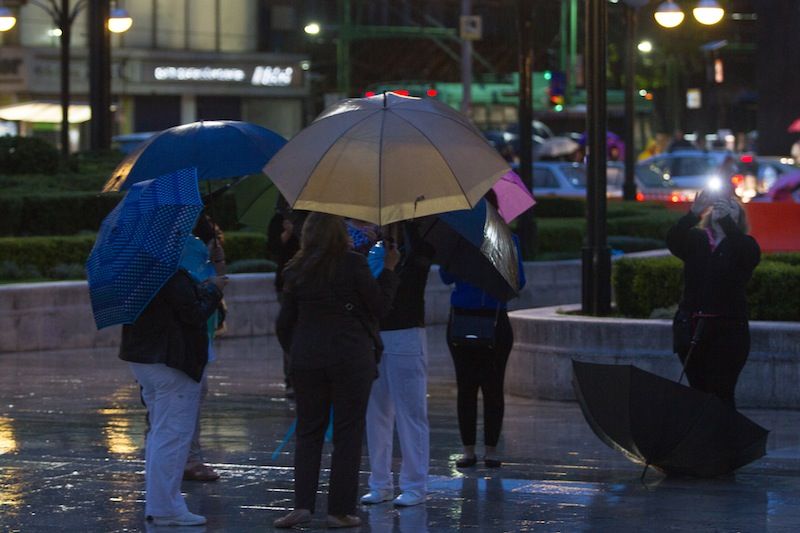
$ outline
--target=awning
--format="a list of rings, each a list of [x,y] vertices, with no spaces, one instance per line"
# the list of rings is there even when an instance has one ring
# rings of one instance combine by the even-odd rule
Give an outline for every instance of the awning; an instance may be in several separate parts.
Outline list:
[[[62,109],[60,104],[38,101],[27,102],[9,105],[0,107],[0,119],[10,121],[20,121],[34,123],[61,123],[62,119]],[[83,104],[73,104],[69,106],[68,117],[70,123],[81,123],[90,120],[91,116],[91,110],[90,106]]]

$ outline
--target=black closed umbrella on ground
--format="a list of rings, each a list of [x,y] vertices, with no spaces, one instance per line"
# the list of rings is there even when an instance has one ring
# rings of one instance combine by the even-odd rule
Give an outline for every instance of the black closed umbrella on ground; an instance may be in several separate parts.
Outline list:
[[[573,360],[573,386],[587,422],[602,441],[625,454],[632,461],[654,467],[667,474],[712,477],[728,473],[765,455],[768,431],[724,403],[714,395],[699,391],[640,369],[632,365],[617,365],[586,363]]]

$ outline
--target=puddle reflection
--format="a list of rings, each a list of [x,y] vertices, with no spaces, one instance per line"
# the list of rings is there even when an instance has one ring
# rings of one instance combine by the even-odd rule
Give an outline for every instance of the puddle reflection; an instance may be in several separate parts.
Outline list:
[[[13,425],[13,419],[0,416],[0,455],[1,455],[18,451],[18,445],[15,436]]]

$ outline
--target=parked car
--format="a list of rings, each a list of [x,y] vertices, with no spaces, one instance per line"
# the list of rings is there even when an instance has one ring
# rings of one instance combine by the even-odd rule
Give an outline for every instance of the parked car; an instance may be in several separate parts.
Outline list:
[[[587,178],[585,165],[581,163],[557,161],[538,161],[533,163],[533,192],[536,197],[548,197],[585,198]],[[621,186],[616,184],[618,180],[614,178],[608,180],[607,197],[612,198],[619,198],[622,194]],[[611,169],[609,173],[613,174],[615,170]]]
[[[692,189],[685,189],[678,186],[671,180],[666,180],[660,175],[650,171],[645,167],[641,168],[635,167],[634,179],[636,187],[636,193],[635,200],[640,201],[657,201],[674,203],[690,201],[694,199],[696,191]],[[608,162],[607,180],[610,193],[609,197],[622,196],[625,176],[624,163],[615,161]]]

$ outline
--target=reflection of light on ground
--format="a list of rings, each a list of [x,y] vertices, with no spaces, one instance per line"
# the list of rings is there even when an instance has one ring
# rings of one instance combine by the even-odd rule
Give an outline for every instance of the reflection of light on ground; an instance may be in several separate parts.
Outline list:
[[[8,470],[7,473],[0,472],[0,517],[9,514],[9,509],[21,506],[22,502],[22,488],[19,484],[20,479],[13,477],[13,470]]]
[[[7,453],[13,452],[17,450],[17,443],[15,437],[11,419],[7,417],[0,417],[0,455]]]
[[[129,455],[138,452],[138,446],[131,437],[131,425],[124,409],[115,408],[99,409],[99,413],[108,417],[104,425],[103,430],[106,442],[106,446],[110,453],[117,455]]]
[[[106,417],[106,421],[103,427],[103,431],[105,438],[106,446],[111,454],[124,456],[134,454],[138,452],[140,445],[133,438],[134,431],[130,419],[131,414],[129,410],[119,407],[111,407],[98,410],[98,413]],[[130,387],[123,387],[114,392],[111,398],[111,404],[116,406],[125,404],[130,401]],[[144,435],[140,430],[139,435]]]

